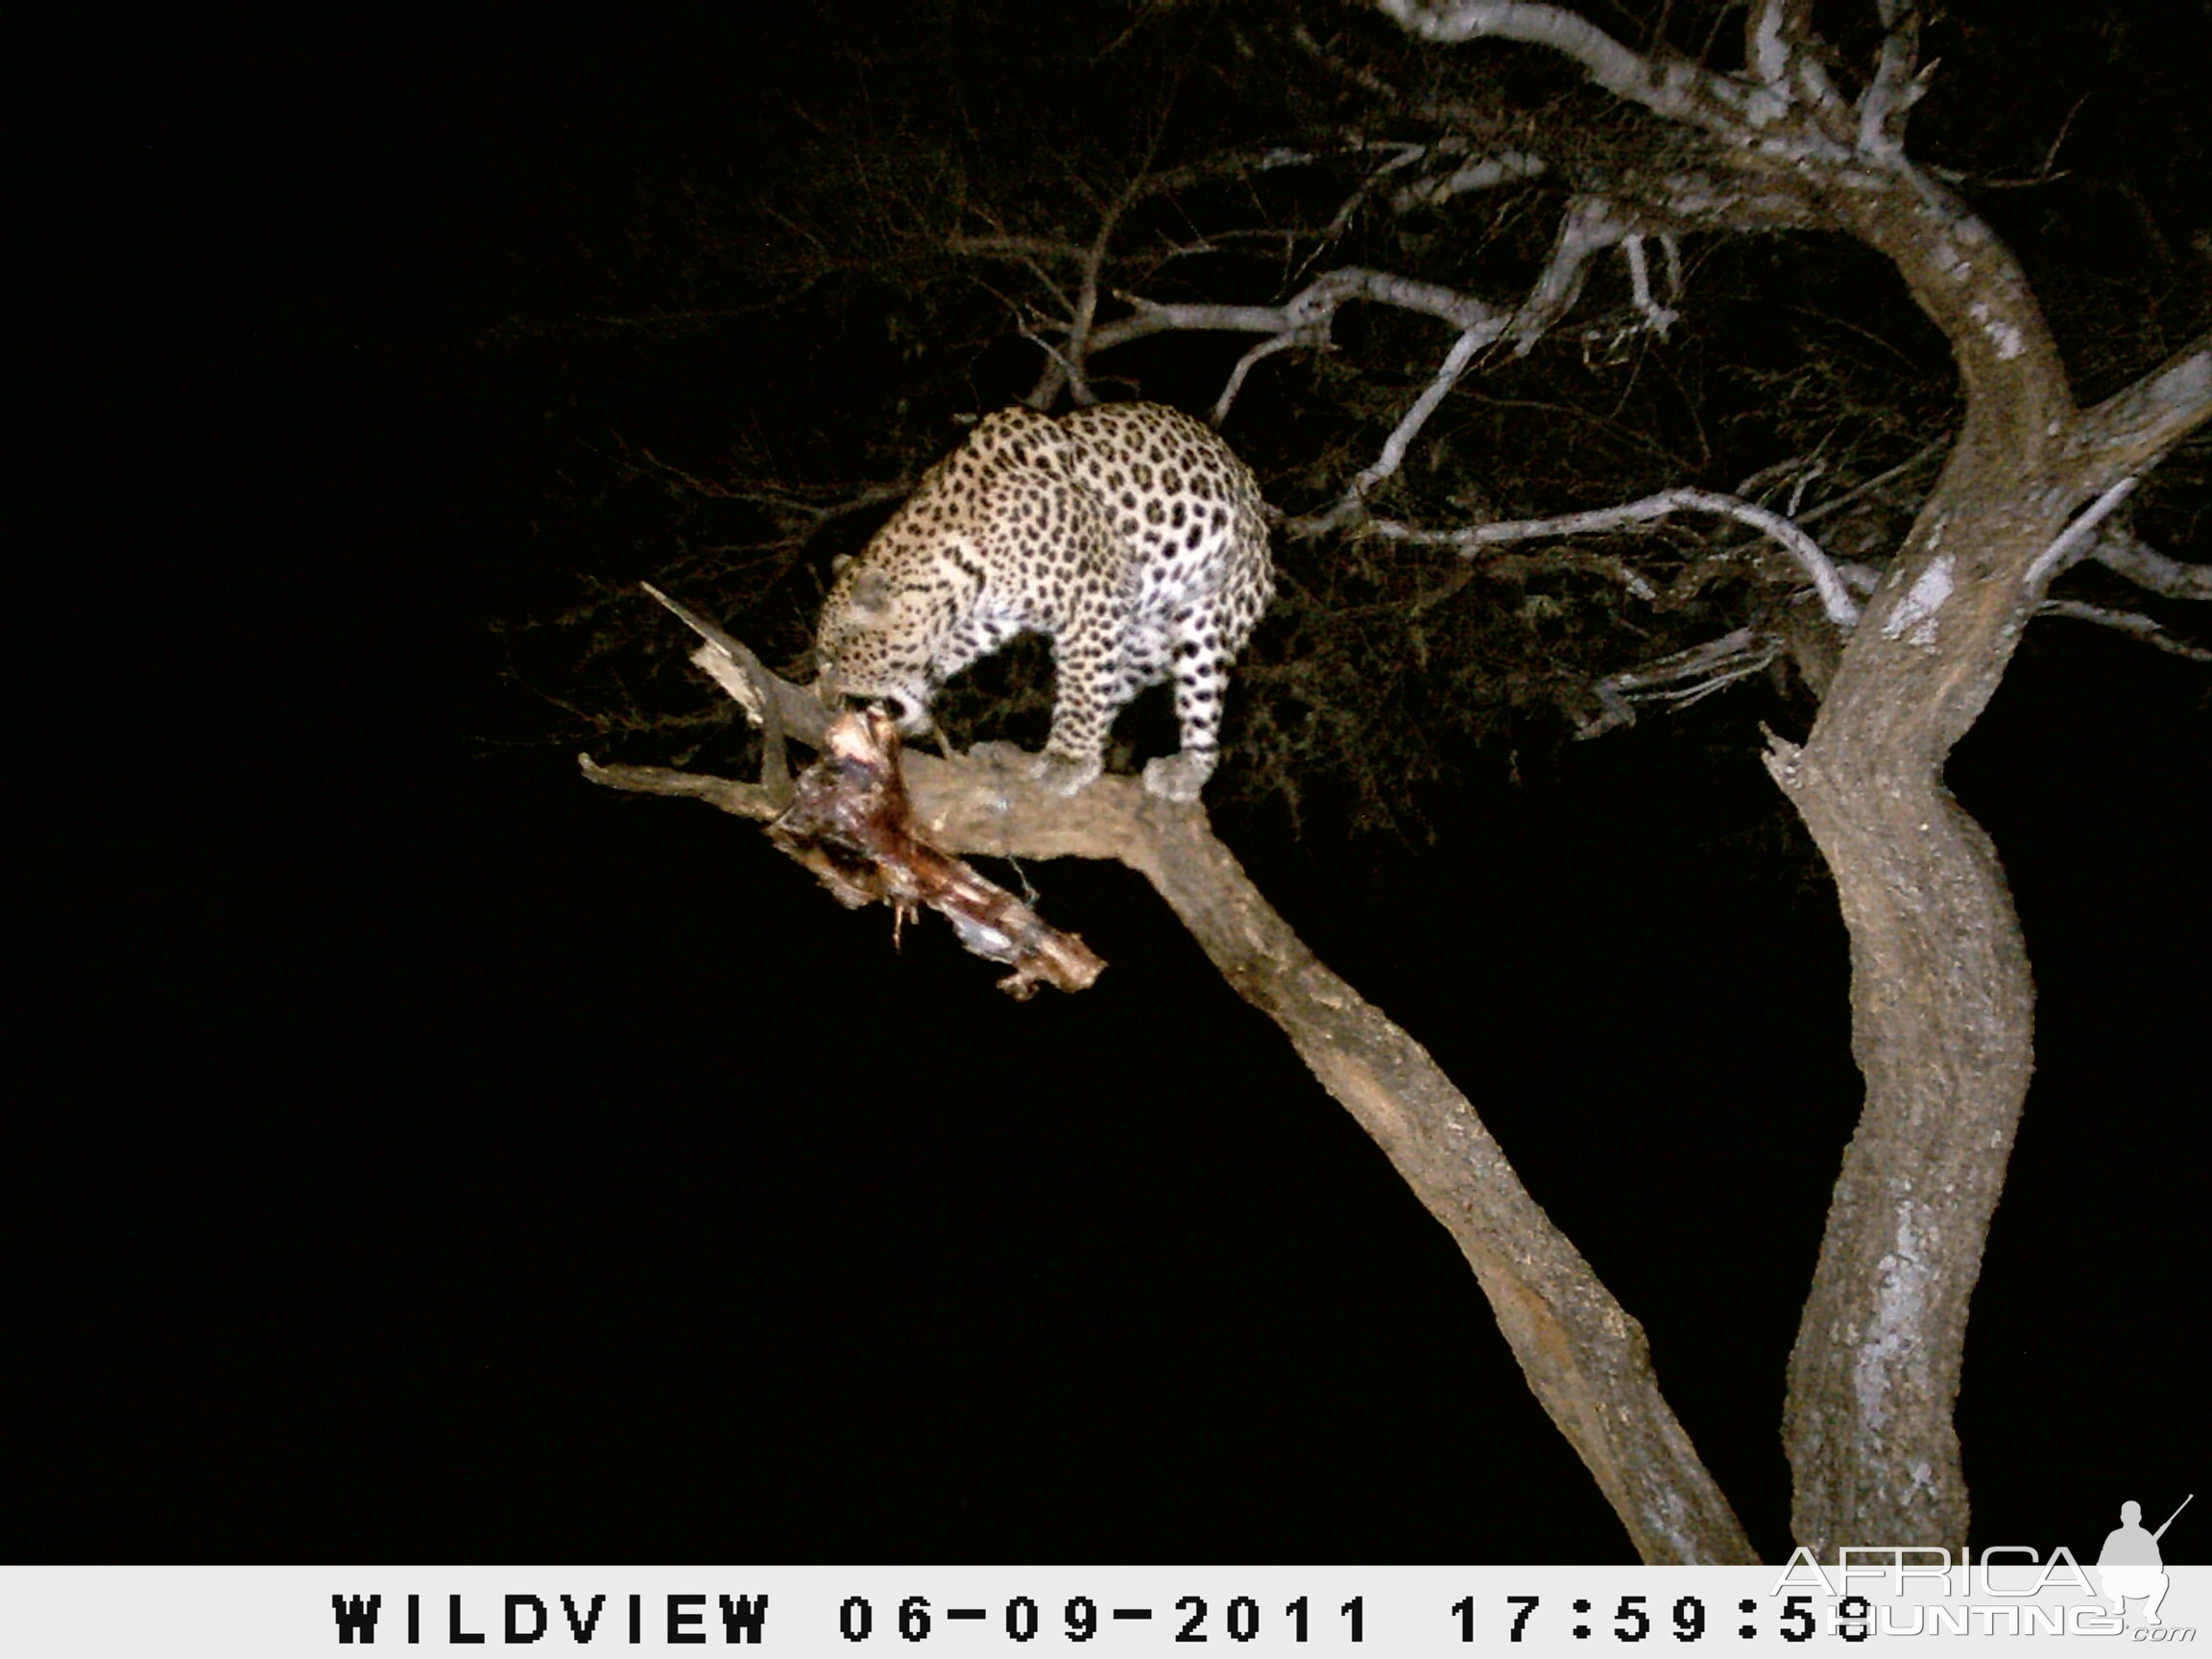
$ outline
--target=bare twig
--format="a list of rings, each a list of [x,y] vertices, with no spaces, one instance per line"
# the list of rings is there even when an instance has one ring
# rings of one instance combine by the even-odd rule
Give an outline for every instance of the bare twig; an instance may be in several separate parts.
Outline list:
[[[1863,156],[1890,166],[1904,164],[1903,130],[1905,115],[1925,93],[1930,83],[1928,75],[1916,73],[1920,16],[1916,7],[1894,0],[1881,0],[1880,12],[1886,31],[1873,78],[1859,101],[1856,148]]]
[[[704,643],[690,659],[746,710],[749,721],[765,729],[772,718],[789,737],[818,748],[828,724],[828,714],[810,689],[788,683],[765,669],[753,652],[708,620],[645,583],[646,590],[700,636]]]
[[[1512,329],[1517,354],[1524,355],[1573,307],[1587,278],[1589,262],[1594,254],[1630,240],[1638,229],[1637,222],[1620,205],[1602,197],[1586,195],[1574,198],[1562,217],[1550,256],[1513,318]],[[1666,313],[1670,325],[1673,314]]]
[[[1401,188],[1393,199],[1392,206],[1401,212],[1423,206],[1440,206],[1459,195],[1494,189],[1542,177],[1550,167],[1543,158],[1525,152],[1504,150],[1470,159],[1449,175],[1427,179]]]
[[[2171,598],[2212,602],[2212,566],[2176,560],[2146,544],[2128,531],[2117,529],[2108,523],[2102,527],[2099,539],[2087,556],[2145,589]]]
[[[1797,525],[1769,510],[1720,493],[1685,488],[1664,492],[1615,507],[1537,519],[1497,522],[1446,531],[1417,529],[1393,520],[1374,520],[1367,526],[1371,534],[1410,544],[1453,546],[1464,557],[1473,557],[1479,548],[1515,541],[1608,531],[1655,520],[1684,510],[1716,513],[1754,527],[1776,541],[1805,571],[1819,595],[1826,613],[1839,627],[1848,629],[1857,623],[1861,611],[1834,564],[1815,541]]]
[[[1787,649],[1781,638],[1746,627],[1639,667],[1605,677],[1591,685],[1603,710],[1599,716],[1579,722],[1576,737],[1588,739],[1633,722],[1633,703],[1658,700],[1687,707],[1737,681],[1767,668]]]
[[[2075,517],[2031,565],[2022,581],[2031,592],[2038,591],[2072,561],[2086,554],[2088,545],[2099,525],[2132,493],[2141,479],[2136,474],[2119,478],[2086,509]]]
[[[707,619],[673,599],[651,583],[640,584],[646,592],[692,630],[704,642],[691,659],[744,708],[751,721],[763,728],[762,784],[773,801],[786,802],[791,798],[792,782],[786,753],[783,711],[777,690],[778,681],[750,649]]]
[[[2124,612],[2071,599],[2045,599],[2036,606],[2037,615],[2054,615],[2092,623],[2127,634],[2159,649],[2193,661],[2212,662],[2212,651],[2192,644],[2166,632],[2154,619],[2140,613]]]
[[[1828,517],[1878,492],[1889,484],[1945,453],[1953,444],[1956,435],[1945,433],[1926,445],[1911,457],[1839,494],[1817,503],[1791,517],[1801,525]]]

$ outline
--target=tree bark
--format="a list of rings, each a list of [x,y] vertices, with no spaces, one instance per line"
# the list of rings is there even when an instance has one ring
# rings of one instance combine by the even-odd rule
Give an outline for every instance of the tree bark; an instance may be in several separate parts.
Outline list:
[[[1767,764],[1807,823],[1833,874],[1851,943],[1853,1051],[1867,1087],[1858,1131],[1845,1153],[1789,1373],[1783,1434],[1793,1471],[1792,1536],[1829,1561],[1839,1545],[1922,1543],[1957,1548],[1967,1537],[1968,1503],[1954,1423],[1967,1310],[2032,1067],[2032,985],[2022,933],[1994,846],[1941,784],[1941,762],[1925,752],[1932,723],[1922,680],[1944,666],[1994,680],[2004,664],[1961,652],[1930,658],[1908,682],[1855,669],[1850,650],[1804,748],[1775,741]]]

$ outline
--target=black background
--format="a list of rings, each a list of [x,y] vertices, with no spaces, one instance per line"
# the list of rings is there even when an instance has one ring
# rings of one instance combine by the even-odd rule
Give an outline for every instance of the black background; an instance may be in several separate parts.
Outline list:
[[[518,15],[431,35],[395,24],[289,35],[243,26],[61,58],[81,121],[40,150],[58,228],[34,249],[60,290],[20,350],[53,415],[31,452],[57,484],[45,594],[17,614],[42,667],[16,742],[63,767],[30,802],[35,948],[7,1257],[20,1290],[7,1553],[17,1560],[1627,1560],[1626,1538],[1527,1391],[1455,1249],[1264,1021],[1234,998],[1135,876],[1103,867],[1033,867],[1047,910],[1112,963],[1094,992],[1014,1006],[931,924],[893,953],[883,914],[843,914],[746,827],[700,806],[593,790],[565,754],[486,743],[515,716],[489,628],[531,585],[516,502],[532,405],[559,372],[470,342],[496,295],[470,253],[472,206],[557,193],[563,166],[526,121],[684,38],[679,28],[548,30]],[[1459,1079],[1551,1214],[1649,1332],[1668,1394],[1764,1551],[1788,1550],[1782,1371],[1859,1089],[1848,1052],[1845,942],[1825,883],[1755,757],[1757,717],[1798,735],[1803,713],[1749,685],[1686,717],[1494,768],[1425,855],[1224,831],[1306,939]],[[2040,984],[2038,1070],[1974,1311],[1960,1412],[1977,1540],[2093,1548],[2126,1497],[2160,1516],[2200,1481],[2207,800],[2203,669],[2053,621],[2036,627],[1951,778],[2006,855]]]

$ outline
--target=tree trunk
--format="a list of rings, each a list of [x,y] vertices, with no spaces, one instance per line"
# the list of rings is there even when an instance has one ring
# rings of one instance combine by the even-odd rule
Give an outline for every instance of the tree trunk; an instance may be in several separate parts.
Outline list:
[[[2023,936],[1994,845],[1942,785],[1942,758],[1955,739],[1938,715],[1970,678],[1984,701],[2003,672],[2017,624],[2003,591],[2018,580],[1960,583],[1934,626],[1949,637],[1941,650],[1912,643],[1918,623],[1897,628],[1898,605],[1863,624],[1803,749],[1776,740],[1767,765],[1802,814],[1833,872],[1851,942],[1854,1057],[1866,1081],[1865,1106],[1838,1180],[1816,1271],[1790,1364],[1784,1436],[1793,1471],[1792,1535],[1825,1561],[1843,1544],[1963,1544],[1969,1505],[1953,1422],[1968,1308],[2032,1068],[2032,985]],[[2058,526],[2023,526],[2000,510],[1962,511],[1964,501],[2001,499],[2015,486],[1972,464],[1956,464],[1922,519],[1961,560],[1990,569],[2022,568]]]
[[[1969,1304],[2032,1069],[2032,985],[2023,937],[1995,846],[1943,787],[1944,761],[1988,703],[2040,596],[2051,551],[2082,499],[2118,475],[2119,448],[2089,463],[2080,448],[2084,427],[2040,310],[2016,260],[1966,205],[1921,176],[1863,174],[1829,199],[1834,218],[1888,257],[1951,343],[1968,403],[1960,440],[1886,582],[1853,633],[1804,748],[1774,742],[1767,766],[1799,809],[1831,867],[1852,945],[1853,1053],[1867,1084],[1863,1114],[1837,1184],[1818,1264],[1791,1359],[1783,1435],[1793,1467],[1793,1536],[1827,1562],[1845,1545],[1964,1545],[1970,1506],[1953,1421]]]
[[[1795,1474],[1794,1534],[1826,1561],[1843,1545],[1963,1545],[1969,1506],[1953,1422],[1969,1301],[2032,1070],[2032,989],[2021,933],[1994,847],[1942,786],[1945,758],[1985,708],[2051,576],[2142,471],[2212,411],[2212,339],[2200,339],[2103,406],[2078,411],[2045,320],[2019,262],[1969,205],[1905,156],[1902,122],[1924,88],[1913,8],[1883,8],[1887,36],[1872,73],[1849,102],[1827,71],[1807,5],[1763,0],[1749,9],[1743,72],[1723,74],[1664,52],[1636,53],[1569,10],[1504,0],[1379,0],[1407,29],[1434,40],[1514,39],[1566,54],[1613,94],[1717,139],[1707,156],[1767,205],[1789,204],[1770,223],[1816,223],[1843,231],[1885,256],[1950,344],[1966,400],[1965,422],[1947,469],[1846,645],[1804,747],[1774,741],[1767,763],[1808,823],[1833,872],[1851,941],[1855,1054],[1867,1084],[1860,1128],[1844,1157],[1818,1265],[1791,1362],[1784,1435]],[[1668,204],[1676,223],[1726,222],[1709,195],[1686,190]]]

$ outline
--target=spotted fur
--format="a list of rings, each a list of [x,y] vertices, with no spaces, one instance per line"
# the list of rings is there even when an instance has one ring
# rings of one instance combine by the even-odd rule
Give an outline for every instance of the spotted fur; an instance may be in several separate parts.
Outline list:
[[[1056,420],[1018,407],[985,417],[964,445],[931,469],[906,503],[834,580],[817,629],[818,690],[826,701],[879,702],[909,736],[929,731],[933,694],[953,674],[1024,632],[1052,637],[1057,678],[1052,734],[1031,768],[1063,794],[1073,794],[1100,773],[1106,735],[1118,712],[1144,686],[1172,680],[1182,749],[1145,766],[1146,789],[1172,800],[1194,800],[1214,767],[1226,673],[1273,594],[1272,569],[1258,487],[1250,471],[1209,426],[1165,405],[1128,402],[1078,410]]]

